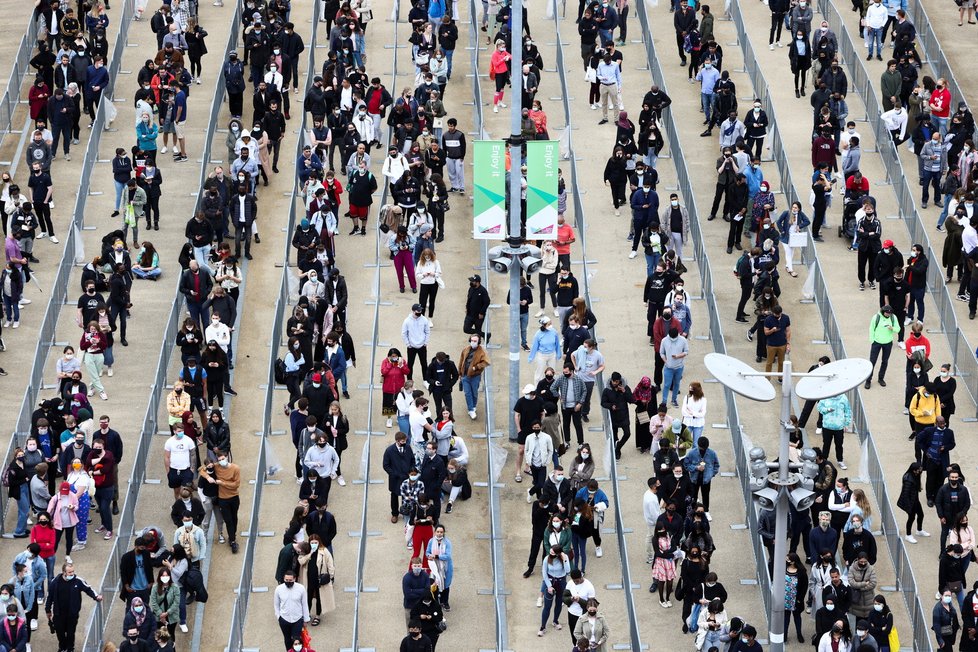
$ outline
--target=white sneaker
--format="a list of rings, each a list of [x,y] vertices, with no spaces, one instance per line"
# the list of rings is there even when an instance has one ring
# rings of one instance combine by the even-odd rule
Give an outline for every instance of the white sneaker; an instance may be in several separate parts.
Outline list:
[[[592,109],[590,110],[596,110],[600,107],[596,104],[591,104],[590,108]]]
[[[195,79],[195,83],[198,85],[202,84],[201,83],[201,81],[199,77]]]
[[[88,393],[88,395],[89,397],[94,396],[94,391],[96,391],[92,388],[89,388]]]
[[[928,532],[923,530],[919,530],[915,532],[918,537],[929,537],[932,535]]]
[[[545,311],[542,309],[538,311],[537,311],[534,316],[536,318],[543,316]]]
[[[392,419],[390,418],[389,417],[386,421],[386,428],[392,428]]]
[[[599,558],[603,556],[603,551],[601,547],[597,546],[595,550],[596,557],[600,557]]]
[[[160,151],[161,154],[165,154],[168,151],[166,146],[163,146]]]
[[[906,346],[905,342],[898,342],[898,348],[905,350]]]
[[[108,399],[106,392],[102,391],[100,393],[99,391],[99,396],[103,401],[107,401]]]
[[[65,563],[68,564],[72,564],[73,566],[73,561],[70,555],[66,555],[65,559]],[[72,546],[74,547],[72,548],[77,547],[77,543],[76,546]]]
[[[473,420],[477,419],[477,414],[475,410],[469,410],[468,413],[469,417]]]
[[[423,381],[423,384],[426,390],[428,390],[430,386],[430,385],[429,381]]]
[[[48,237],[48,236],[47,232],[42,231],[37,237],[40,239],[44,239],[44,238]]]
[[[848,468],[847,464],[843,461],[839,460],[841,461],[838,461],[838,466],[843,470],[847,470]]]
[[[109,377],[113,377],[114,373],[112,367],[108,367],[107,369],[107,373]]]
[[[770,44],[769,45],[769,50],[772,50],[772,52],[775,48],[774,44],[772,43]]]
[[[555,317],[559,317],[559,310],[555,308],[553,312],[553,314]]]
[[[711,514],[708,511],[704,513],[706,517],[709,522],[712,522],[713,519]]]
[[[540,609],[543,605],[543,597],[539,595],[536,602],[536,606]]]
[[[188,633],[189,630],[187,625],[182,623],[179,626],[180,630],[184,633]]]
[[[19,328],[19,321],[14,321],[12,325],[13,328],[15,329]]]
[[[620,211],[619,209],[615,209],[615,216],[620,216]]]
[[[2,325],[4,329],[5,328],[9,328],[10,327],[12,322],[8,320],[4,320]]]
[[[64,159],[67,161],[71,161],[71,157],[70,153],[68,153],[64,155]]]
[[[27,305],[32,303],[33,302],[29,299],[25,298],[21,298],[19,302],[22,305]]]
[[[634,259],[636,256],[637,258],[637,251],[631,251],[628,257],[630,259]]]
[[[912,544],[914,544],[918,543],[917,539],[915,538],[911,535],[905,535],[904,539],[908,542]]]
[[[337,481],[340,486],[346,486],[346,482],[342,475],[338,476]]]
[[[54,235],[50,235],[49,238],[49,239],[52,243],[57,244],[60,242],[58,238]]]
[[[507,108],[507,104],[506,104],[503,102],[499,102],[499,104],[498,105],[503,108]]]
[[[75,542],[77,543],[73,546],[72,551],[75,552],[86,549],[87,543],[88,542]],[[67,560],[66,563],[68,563]]]
[[[822,428],[816,428],[815,434],[818,435],[822,434]]]
[[[38,628],[38,623],[37,619],[32,619],[30,623],[30,627],[31,631],[36,631]]]
[[[493,111],[494,113],[498,113],[498,105],[493,105]]]
[[[532,488],[528,488],[526,494],[526,501],[528,504],[532,504],[533,500],[533,496],[531,494]]]

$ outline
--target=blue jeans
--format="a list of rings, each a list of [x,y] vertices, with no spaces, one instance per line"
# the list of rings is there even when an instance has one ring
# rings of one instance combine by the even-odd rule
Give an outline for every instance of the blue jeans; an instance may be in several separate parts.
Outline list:
[[[19,303],[12,298],[5,295],[2,295],[4,314],[7,321],[14,321],[19,322],[20,318]]]
[[[559,618],[563,603],[562,599],[563,593],[566,587],[567,577],[551,578],[551,584],[554,591],[552,595],[544,588],[544,604],[541,621],[541,629],[545,629],[552,607],[553,609],[553,621],[555,624],[559,623]],[[546,557],[543,563],[546,564]]]
[[[134,267],[132,271],[135,276],[142,279],[149,279],[158,278],[162,274],[162,270],[158,267],[150,271],[145,271],[138,269]]]
[[[650,167],[655,168],[657,163],[658,156],[652,148],[649,148],[645,158],[646,165]]]
[[[18,515],[14,534],[19,535],[27,533],[27,522],[30,511],[30,493],[28,485],[22,485],[20,489],[20,496],[17,501]]]
[[[206,271],[209,275],[213,275],[213,273],[209,267],[208,262],[212,247],[210,243],[206,244],[206,245],[198,247],[193,247],[194,258],[202,270]]]
[[[114,181],[115,191],[116,191],[114,209],[118,212],[120,209],[121,199],[123,191],[127,188],[127,184],[116,181]]]
[[[881,57],[882,47],[882,35],[883,31],[882,28],[867,28],[865,30],[865,40],[869,55],[873,55],[873,45],[876,44],[876,55]]]
[[[918,289],[910,289],[910,300],[907,312],[907,316],[913,321],[915,319],[922,322],[924,318],[925,309],[924,304],[924,297],[926,293],[926,288],[922,288]],[[916,318],[915,315],[915,306],[916,308]]]
[[[186,304],[187,310],[192,320],[205,329],[209,318],[209,310],[203,306],[203,302],[187,301]]]
[[[186,602],[187,595],[187,591],[181,585],[180,590],[179,613],[179,624],[186,624],[187,600]]]
[[[652,276],[659,260],[661,258],[661,254],[655,253],[657,254],[646,254],[645,257],[647,268],[647,276]]]
[[[447,63],[447,76],[449,80],[452,74],[453,66],[453,61],[454,49],[450,50],[444,50],[445,55]]]
[[[478,392],[481,381],[481,375],[471,377],[467,376],[461,378],[460,384],[464,393],[466,402],[467,410],[472,411],[476,410],[478,399]]]
[[[572,548],[575,556],[572,562],[572,568],[580,568],[583,573],[586,569],[586,564],[587,556],[586,552],[588,539],[580,536],[576,533],[572,533]]]
[[[701,105],[704,116],[704,120],[706,120],[708,124],[711,119],[715,93],[701,93]]]
[[[695,447],[704,429],[704,426],[688,426],[693,436],[693,446]]]
[[[931,117],[931,122],[934,128],[940,131],[942,141],[947,132],[948,117],[937,117],[932,114]]]
[[[529,316],[528,312],[524,313],[520,312],[520,327],[521,343],[523,347],[527,347],[527,331]]]
[[[410,435],[410,424],[408,416],[398,416],[397,419],[398,429],[405,434]]]
[[[948,214],[948,205],[953,195],[949,194],[945,194],[943,200],[943,209],[938,221],[937,225],[939,228],[943,226]]]
[[[343,393],[344,392],[348,392],[348,386],[347,373],[345,369],[338,378],[333,377],[336,379],[337,383],[341,383]]]
[[[684,371],[684,367],[683,366],[673,369],[666,366],[663,370],[663,385],[662,396],[663,402],[671,387],[672,394],[671,400],[674,404],[677,400],[679,389]]]

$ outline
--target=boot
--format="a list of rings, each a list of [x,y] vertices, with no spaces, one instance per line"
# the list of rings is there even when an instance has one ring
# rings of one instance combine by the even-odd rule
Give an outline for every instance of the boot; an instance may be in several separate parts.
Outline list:
[[[154,220],[154,225],[153,227],[155,231],[159,231],[159,225],[158,220]]]

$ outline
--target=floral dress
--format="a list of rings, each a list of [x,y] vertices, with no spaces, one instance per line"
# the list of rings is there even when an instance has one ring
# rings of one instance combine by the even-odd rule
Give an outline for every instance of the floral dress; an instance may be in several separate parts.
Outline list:
[[[661,536],[656,539],[655,558],[652,570],[652,576],[655,581],[673,581],[676,577],[675,561],[673,557],[673,548],[670,536]]]

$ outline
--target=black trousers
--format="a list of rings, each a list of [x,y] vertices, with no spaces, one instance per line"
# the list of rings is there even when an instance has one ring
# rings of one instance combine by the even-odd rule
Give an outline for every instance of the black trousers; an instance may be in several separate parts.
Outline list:
[[[728,188],[728,184],[721,183],[717,182],[715,193],[710,213],[710,215],[715,216],[720,206],[720,201],[726,197]]]
[[[858,279],[860,283],[866,282],[867,278],[866,268],[868,263],[868,281],[871,283],[875,282],[875,261],[878,254],[870,248],[866,252],[861,249],[857,252],[858,266]]]
[[[301,617],[297,622],[290,622],[281,617],[279,617],[278,621],[282,632],[286,647],[286,649],[291,649],[294,640],[301,640],[301,634],[304,624]]]
[[[78,621],[78,614],[55,614],[53,620],[54,627],[58,642],[59,650],[63,650],[73,652],[75,648],[75,637]]]
[[[152,218],[152,222],[158,225],[160,217],[159,196],[155,196],[151,197],[148,197],[145,209],[145,215],[147,223],[147,230],[151,223],[151,216]]]
[[[540,303],[541,309],[546,309],[546,298],[549,293],[552,305],[556,308],[556,298],[557,276],[556,272],[549,274],[540,273],[538,276]]]
[[[735,216],[731,216],[728,234],[727,244],[727,248],[730,249],[739,244],[743,236],[744,224],[746,220],[746,216],[744,216],[739,219],[734,219]],[[738,308],[738,315],[742,314],[742,308]]]
[[[228,98],[229,110],[232,116],[236,116],[240,117],[242,115],[243,99],[243,93],[236,93],[228,92]]]
[[[409,373],[409,377],[413,379],[413,366],[416,357],[420,359],[422,376],[422,380],[427,380],[427,370],[428,362],[426,345],[418,348],[408,347],[407,350],[407,365]]]
[[[748,137],[746,138],[747,152],[751,153],[753,149],[753,155],[760,159],[763,150],[764,136],[758,138]]]
[[[917,530],[921,530],[924,517],[924,513],[922,505],[918,497],[915,497],[915,502],[907,512],[906,532],[907,536],[912,534],[912,528],[915,518],[916,520]]]
[[[532,535],[530,550],[527,563],[527,569],[534,569],[543,541],[543,531],[538,532],[534,531]]]
[[[751,296],[753,287],[751,279],[741,279],[741,295],[737,310],[737,317],[746,317],[745,307]],[[656,355],[657,360],[660,359]]]
[[[241,252],[241,245],[244,244],[245,255],[250,255],[251,244],[250,227],[245,223],[235,222],[235,256],[240,258]]]
[[[127,316],[125,306],[112,303],[109,307],[109,315],[110,325],[113,331],[116,329],[117,320],[121,340],[126,340]]]
[[[236,540],[238,516],[238,511],[240,504],[240,499],[237,495],[226,499],[218,498],[218,507],[220,511],[228,532],[228,541],[233,544]]]
[[[630,422],[626,421],[625,423],[619,424],[612,422],[612,432],[615,443],[616,458],[620,458],[622,449],[631,436]],[[619,440],[618,433],[620,429],[623,435]]]
[[[453,410],[452,393],[450,390],[442,392],[433,391],[432,396],[437,414],[441,414],[443,406],[450,410]]]
[[[391,516],[395,517],[399,516],[400,495],[398,491],[390,491],[390,504]]]
[[[655,362],[653,382],[656,387],[661,387],[663,379],[663,374],[664,362],[660,355],[656,354],[654,357]]]
[[[428,317],[433,317],[435,306],[435,302],[438,291],[438,287],[437,283],[420,283],[419,294],[419,299],[418,303],[422,306],[422,314]]]
[[[822,433],[823,441],[822,451],[824,457],[828,460],[829,451],[834,440],[836,451],[836,459],[840,461],[844,460],[843,452],[844,430],[835,430],[823,427]]]
[[[884,380],[886,371],[888,367],[888,360],[890,356],[892,348],[892,342],[884,344],[873,342],[871,346],[870,360],[874,369],[878,358],[881,352],[883,353],[878,377],[879,380]]]
[[[698,482],[696,483],[691,483],[691,487],[692,491],[691,498],[693,504],[696,503],[700,494],[702,495],[702,503],[706,511],[710,511],[710,493],[711,483],[706,483]]]
[[[771,19],[771,24],[769,40],[769,44],[773,44],[776,40],[781,41],[781,35],[784,23],[785,12],[772,12]]]
[[[565,443],[570,445],[570,428],[572,421],[575,429],[577,444],[580,445],[584,443],[582,415],[582,411],[578,411],[573,408],[562,408],[563,438]]]
[[[685,65],[687,61],[687,55],[684,49],[684,37],[680,32],[676,32],[676,38],[677,48],[682,64]]]
[[[944,483],[945,475],[945,470],[943,466],[939,461],[925,456],[923,460],[924,466],[927,473],[925,484],[925,494],[928,501],[933,502],[940,487]]]

